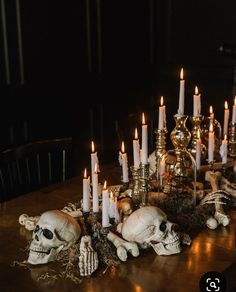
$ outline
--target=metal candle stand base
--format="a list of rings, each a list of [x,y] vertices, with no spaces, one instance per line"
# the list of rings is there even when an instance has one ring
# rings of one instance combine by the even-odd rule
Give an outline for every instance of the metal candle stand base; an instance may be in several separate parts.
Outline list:
[[[132,199],[135,207],[139,207],[140,201],[141,203],[140,188],[140,179],[139,181],[140,175],[140,168],[136,168],[133,166],[131,167],[132,177]]]
[[[160,180],[159,169],[161,156],[166,152],[166,138],[167,130],[165,129],[161,130],[157,129],[155,130],[156,138],[156,143],[155,141],[156,147],[155,151],[156,161],[156,179],[159,180]]]
[[[99,212],[93,212],[92,215],[92,237],[95,238],[100,238],[100,234],[99,230],[98,225]]]
[[[229,128],[229,142],[228,153],[230,157],[235,158],[236,156],[236,124],[233,124],[231,121]]]
[[[140,207],[146,206],[148,201],[148,188],[149,170],[149,164],[141,164],[140,167],[140,179],[139,177],[140,183],[140,188],[139,193],[141,196],[141,200]]]
[[[107,236],[109,232],[110,228],[108,227],[103,227],[100,229],[100,233],[103,239],[106,240],[107,240]]]

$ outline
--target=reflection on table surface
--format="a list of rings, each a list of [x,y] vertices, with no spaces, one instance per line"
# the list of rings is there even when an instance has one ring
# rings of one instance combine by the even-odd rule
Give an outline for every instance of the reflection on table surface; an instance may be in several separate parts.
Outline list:
[[[236,261],[235,237],[236,217],[236,210],[231,210],[231,222],[229,226],[225,227],[219,227],[215,230],[210,230],[206,229],[202,231],[193,238],[192,245],[184,249],[181,254],[166,256],[157,256],[153,250],[142,251],[138,258],[133,258],[129,256],[128,261],[106,270],[101,268],[90,278],[84,278],[80,284],[76,284],[68,279],[59,279],[55,281],[52,279],[46,279],[43,281],[37,281],[41,274],[45,274],[50,269],[59,270],[64,268],[57,263],[52,263],[45,265],[32,267],[30,270],[20,267],[16,267],[10,266],[14,260],[21,261],[26,260],[24,251],[31,237],[31,232],[19,225],[18,220],[19,215],[25,213],[31,216],[36,216],[47,210],[57,209],[61,209],[69,202],[75,202],[79,200],[82,189],[81,178],[75,177],[63,183],[56,185],[28,194],[22,196],[1,204],[0,209],[0,273],[1,277],[0,286],[0,291],[73,291],[73,290],[94,292],[107,291],[132,291],[136,292],[149,291],[199,291],[198,284],[202,274],[213,270],[221,272],[226,269]],[[120,182],[114,181],[110,182],[115,184]]]

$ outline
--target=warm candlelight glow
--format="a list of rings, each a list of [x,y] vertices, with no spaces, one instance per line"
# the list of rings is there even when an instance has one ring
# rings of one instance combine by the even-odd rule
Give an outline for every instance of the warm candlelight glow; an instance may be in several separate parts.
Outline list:
[[[160,106],[163,106],[164,102],[163,96],[161,96],[160,101]]]
[[[197,133],[197,139],[200,139],[200,130],[198,128]]]
[[[114,196],[113,197],[113,192],[111,190],[110,195],[110,200],[113,200]]]
[[[142,125],[145,125],[145,116],[143,112],[142,115]]]
[[[227,135],[225,134],[224,136],[224,140],[227,140]]]
[[[183,68],[181,68],[180,77],[181,80],[185,79],[183,77]]]
[[[125,153],[125,150],[124,141],[122,141],[121,150],[122,153]]]
[[[135,140],[138,140],[138,131],[136,127],[135,130]]]
[[[236,105],[236,97],[235,95],[234,101],[234,105]]]
[[[209,132],[213,132],[213,124],[211,123],[209,128]]]
[[[199,87],[195,86],[195,95],[198,95],[199,93],[198,88]]]
[[[97,163],[95,163],[94,172],[97,173],[98,167]]]
[[[92,153],[96,152],[95,151],[95,148],[94,143],[92,140],[91,145]]]
[[[212,104],[209,109],[209,113],[212,114],[213,114],[213,109]]]
[[[225,109],[228,109],[228,102],[226,100],[224,104]]]
[[[106,180],[104,181],[103,190],[105,190],[107,189],[107,181]]]
[[[85,167],[84,174],[84,178],[87,178],[87,169]]]

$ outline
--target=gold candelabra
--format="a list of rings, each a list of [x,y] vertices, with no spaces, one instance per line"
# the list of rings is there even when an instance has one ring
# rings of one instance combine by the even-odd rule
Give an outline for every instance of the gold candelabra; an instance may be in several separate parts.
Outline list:
[[[141,197],[141,200],[140,207],[146,206],[147,204],[148,187],[149,171],[149,164],[142,164],[141,162],[140,167],[140,175],[139,179],[140,183],[139,193]]]
[[[155,129],[156,139],[156,147],[155,151],[156,163],[156,177],[157,181],[160,181],[160,172],[159,174],[160,167],[160,163],[161,157],[166,151],[166,135],[167,131],[165,127],[164,129]]]
[[[140,187],[140,179],[139,181],[140,175],[140,168],[137,168],[133,166],[131,166],[132,178],[132,199],[135,206],[136,207],[138,207],[141,202]]]
[[[198,131],[200,134],[200,139],[202,136],[201,124],[203,120],[203,117],[201,116],[193,116],[189,118],[192,124],[191,138],[190,145],[188,149],[188,151],[192,154],[195,159],[196,157],[196,147],[198,136]],[[201,144],[201,161],[204,161],[206,157],[207,151],[207,150],[206,146],[202,143]]]
[[[229,156],[233,158],[235,158],[236,156],[236,124],[231,122],[229,128]]]

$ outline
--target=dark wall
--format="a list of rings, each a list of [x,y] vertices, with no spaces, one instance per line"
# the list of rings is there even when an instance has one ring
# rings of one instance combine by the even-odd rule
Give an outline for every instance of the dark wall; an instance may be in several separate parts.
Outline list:
[[[9,138],[8,128],[12,125],[20,125],[25,119],[29,123],[29,136],[33,139],[49,137],[72,135],[77,139],[79,147],[86,149],[93,135],[98,141],[101,135],[99,118],[100,108],[102,103],[106,129],[103,134],[106,144],[112,148],[117,142],[113,121],[122,119],[131,113],[137,113],[156,109],[159,102],[160,95],[164,95],[168,111],[168,116],[173,126],[173,114],[177,111],[178,102],[179,70],[184,66],[186,83],[186,110],[189,115],[192,111],[192,97],[194,86],[198,85],[202,94],[203,111],[206,115],[209,106],[212,102],[216,112],[221,120],[224,99],[228,99],[231,104],[233,96],[233,77],[234,59],[222,55],[219,51],[219,46],[224,42],[236,45],[235,35],[236,21],[234,14],[236,7],[235,1],[158,0],[138,1],[83,0],[77,1],[50,1],[4,0],[5,8],[1,5],[0,56],[0,95],[1,101],[0,118],[2,133]],[[20,57],[19,29],[21,29],[21,38],[23,62]],[[91,131],[91,113],[90,109],[94,110],[94,124]],[[6,27],[7,45],[4,36],[4,16]],[[9,74],[7,74],[6,59],[9,63]],[[6,47],[8,52],[8,60],[6,56]]]

